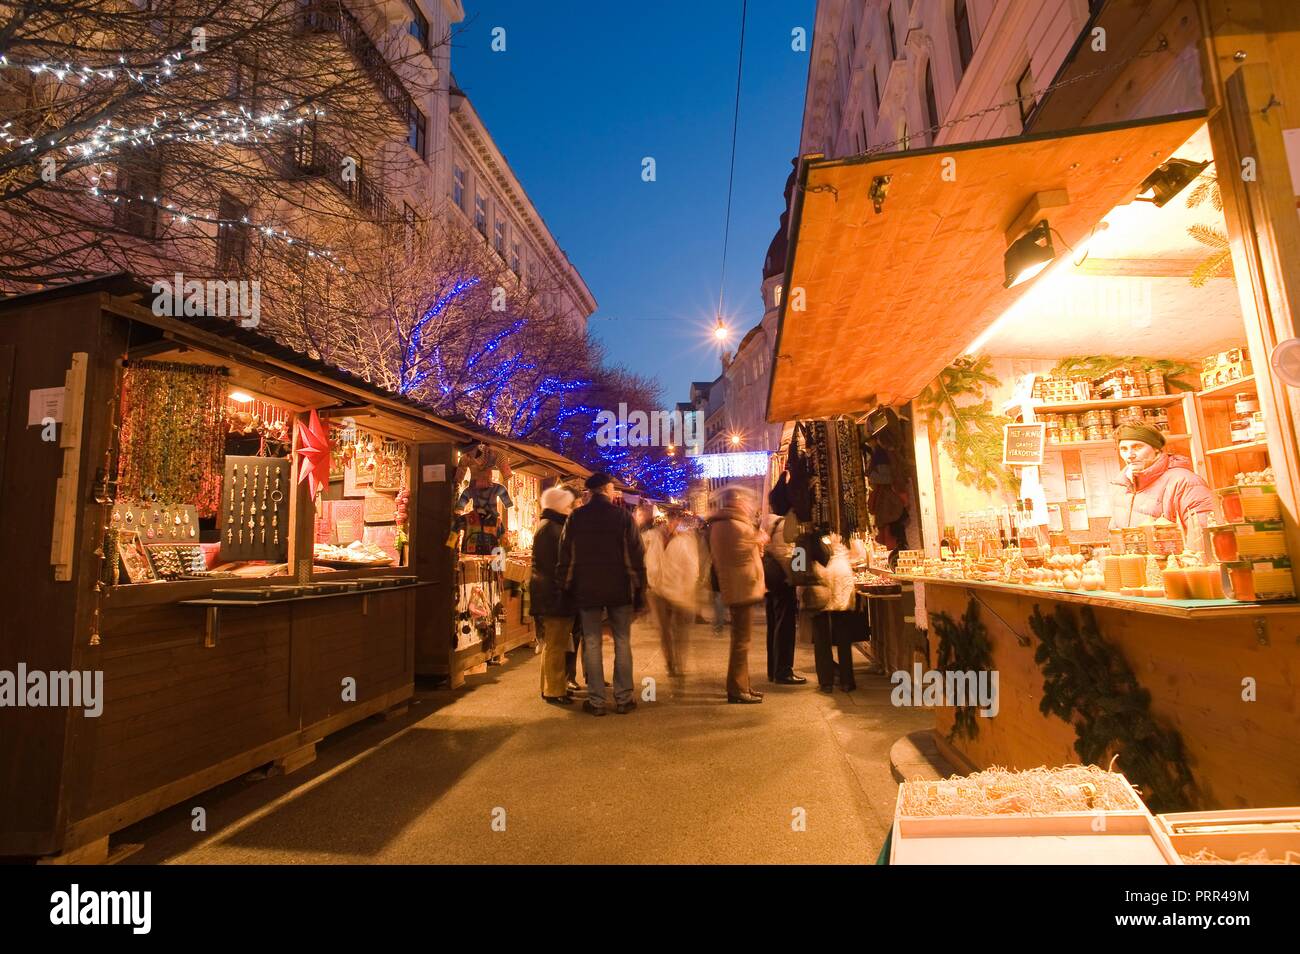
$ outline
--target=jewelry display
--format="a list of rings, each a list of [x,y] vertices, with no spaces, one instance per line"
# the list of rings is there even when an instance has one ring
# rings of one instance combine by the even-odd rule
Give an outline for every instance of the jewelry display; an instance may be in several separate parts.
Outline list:
[[[288,517],[288,501],[284,492],[279,489],[289,476],[290,461],[286,458],[248,457],[227,456],[225,463],[225,477],[230,504],[223,518],[227,531],[222,539],[221,560],[234,562],[250,560],[276,562],[287,561],[287,539],[281,542],[277,529],[280,516]],[[268,523],[274,528],[269,540],[266,531]]]

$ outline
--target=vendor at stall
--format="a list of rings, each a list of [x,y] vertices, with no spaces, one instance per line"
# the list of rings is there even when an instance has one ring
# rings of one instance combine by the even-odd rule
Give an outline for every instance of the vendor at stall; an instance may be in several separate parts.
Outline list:
[[[1205,526],[1213,521],[1215,495],[1205,480],[1193,472],[1191,459],[1165,451],[1165,437],[1160,431],[1142,424],[1128,423],[1115,430],[1119,455],[1125,465],[1115,483],[1116,489],[1110,529],[1119,529],[1153,523],[1161,518],[1181,525],[1186,533]]]

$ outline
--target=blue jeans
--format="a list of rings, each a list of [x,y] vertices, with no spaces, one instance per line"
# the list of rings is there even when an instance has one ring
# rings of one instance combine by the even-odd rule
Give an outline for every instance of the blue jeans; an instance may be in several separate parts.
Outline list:
[[[629,605],[611,607],[583,609],[579,610],[583,633],[583,661],[588,690],[588,700],[594,708],[603,709],[605,705],[602,625],[604,614],[608,612],[614,643],[614,669],[613,678],[614,700],[616,704],[625,704],[633,701],[633,681],[631,639],[633,608]]]

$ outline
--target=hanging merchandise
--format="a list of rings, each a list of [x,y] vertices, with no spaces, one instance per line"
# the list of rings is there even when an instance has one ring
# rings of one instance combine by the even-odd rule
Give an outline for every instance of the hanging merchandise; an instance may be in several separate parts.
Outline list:
[[[786,485],[789,507],[800,522],[807,522],[812,520],[812,496],[811,492],[812,470],[808,455],[806,432],[802,423],[794,428],[786,463],[786,472],[790,476]]]
[[[407,462],[406,445],[398,441],[384,439],[375,455],[375,467],[373,489],[378,492],[394,493],[405,487]]]
[[[845,540],[866,526],[867,522],[862,496],[865,480],[858,428],[852,421],[841,419],[835,423],[840,480],[840,534]]]
[[[829,446],[829,427],[826,421],[810,421],[803,424],[806,441],[809,470],[809,482],[811,502],[811,520],[815,525],[829,527],[831,521],[830,480],[831,464]]]
[[[258,442],[256,456],[286,457],[289,453],[292,436],[292,412],[285,408],[262,400],[243,395],[241,400],[228,399],[226,409],[229,436],[247,439],[251,451],[251,439],[256,438]]]
[[[465,531],[463,539],[463,552],[478,555],[492,555],[495,549],[502,544],[504,529],[498,502],[508,510],[514,505],[506,488],[500,484],[492,483],[482,487],[475,487],[472,483],[461,494],[457,503],[458,509],[472,503],[471,509],[457,517],[455,527]]]
[[[123,499],[194,505],[200,516],[214,516],[219,506],[221,468],[225,451],[226,421],[226,371],[219,367],[143,361],[130,363],[124,372],[118,494]]]

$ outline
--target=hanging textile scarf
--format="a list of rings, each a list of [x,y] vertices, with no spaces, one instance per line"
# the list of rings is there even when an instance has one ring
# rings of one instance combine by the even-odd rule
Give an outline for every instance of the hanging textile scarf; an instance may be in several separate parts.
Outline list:
[[[846,541],[849,536],[866,525],[862,496],[865,491],[865,480],[858,429],[853,422],[841,419],[835,424],[840,480],[840,535]]]

